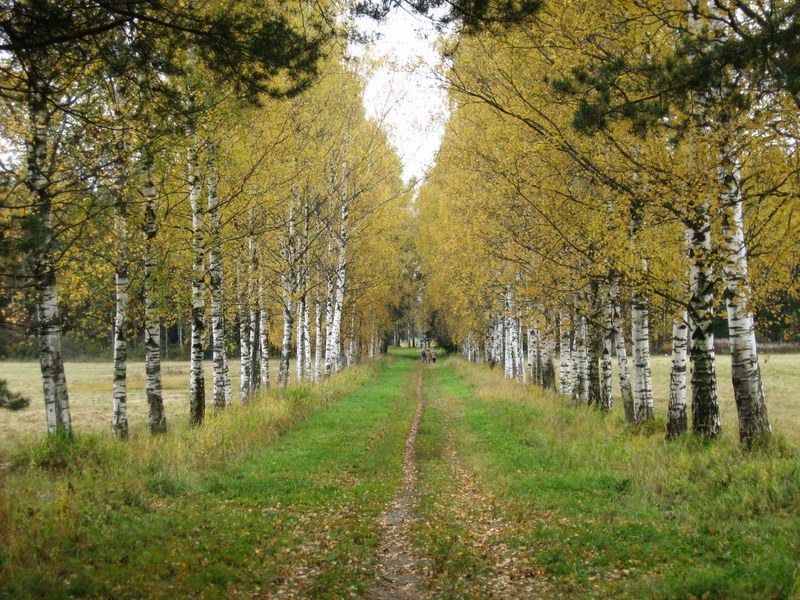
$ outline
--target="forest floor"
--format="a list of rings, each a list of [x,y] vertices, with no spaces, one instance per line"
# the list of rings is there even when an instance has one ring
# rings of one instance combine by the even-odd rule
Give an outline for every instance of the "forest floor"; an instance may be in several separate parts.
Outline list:
[[[472,366],[455,357],[422,366],[415,353],[402,351],[339,375],[321,387],[297,386],[212,417],[199,431],[175,426],[167,437],[136,436],[124,445],[99,435],[80,435],[75,442],[53,439],[29,444],[9,456],[0,482],[0,598],[263,598],[472,599],[511,598],[800,599],[800,450],[780,435],[757,450],[745,453],[730,436],[705,445],[690,436],[670,444],[663,440],[663,420],[639,429],[626,428],[619,417],[572,406],[555,395],[504,380],[497,370]]]

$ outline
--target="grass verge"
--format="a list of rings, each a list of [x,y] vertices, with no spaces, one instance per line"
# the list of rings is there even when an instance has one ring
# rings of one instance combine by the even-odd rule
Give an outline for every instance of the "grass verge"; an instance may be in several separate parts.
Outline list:
[[[394,493],[401,471],[403,445],[415,404],[411,360],[395,357],[345,372],[320,387],[294,387],[214,416],[199,430],[177,428],[163,437],[140,436],[123,444],[98,436],[82,436],[64,453],[65,440],[50,438],[27,448],[13,459],[13,468],[2,474],[0,487],[0,597],[16,598],[265,598],[274,596],[329,598],[358,597],[374,575],[374,551],[380,533],[376,519]]]
[[[760,451],[745,453],[731,439],[703,445],[691,437],[669,444],[664,441],[661,427],[628,430],[615,418],[567,406],[561,398],[502,380],[501,374],[451,359],[430,372],[428,392],[434,409],[426,415],[420,437],[419,460],[421,468],[423,524],[417,529],[417,546],[432,557],[436,572],[435,593],[442,598],[478,598],[507,597],[512,591],[524,597],[573,598],[740,599],[797,598],[800,549],[800,466],[797,449],[778,439]],[[470,478],[477,480],[470,492]]]

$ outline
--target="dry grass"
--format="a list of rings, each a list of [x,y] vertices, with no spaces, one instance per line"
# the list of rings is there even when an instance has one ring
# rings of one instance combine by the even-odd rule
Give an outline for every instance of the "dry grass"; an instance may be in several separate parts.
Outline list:
[[[796,354],[761,355],[760,360],[762,375],[770,418],[774,432],[782,435],[793,444],[800,446],[800,355]],[[730,356],[717,356],[718,389],[723,430],[723,435],[738,437],[737,413],[733,397]],[[652,374],[656,417],[665,418],[668,400],[670,356],[656,355],[652,357]],[[614,360],[614,412],[622,419],[622,410],[616,364]],[[503,388],[504,397],[514,398],[525,392],[509,381]],[[496,387],[501,384],[496,381],[492,385]]]
[[[762,376],[769,413],[774,432],[781,434],[794,444],[800,445],[800,398],[798,394],[800,387],[800,354],[776,354],[760,356]],[[717,356],[717,381],[723,430],[724,435],[738,436],[738,425],[731,378],[731,360],[729,355]],[[654,356],[652,362],[652,373],[656,416],[665,416],[667,411],[670,358],[666,356]],[[620,390],[615,387],[616,399]],[[619,405],[616,410],[622,410]],[[614,386],[618,385],[617,379]]]
[[[76,432],[95,432],[110,431],[112,404],[112,364],[96,362],[67,362],[65,368],[67,377],[73,426]],[[45,434],[46,428],[39,365],[34,361],[20,362],[2,361],[0,365],[0,377],[7,380],[12,391],[19,392],[32,399],[28,409],[14,412],[6,410],[0,411],[0,449],[9,449],[19,445],[25,438]],[[165,361],[162,365],[162,381],[165,406],[168,424],[188,422],[188,398],[189,362]],[[143,431],[147,428],[148,414],[145,392],[145,368],[143,362],[128,362],[128,410],[131,433]],[[239,375],[239,360],[231,360],[230,364],[234,401],[238,403]],[[206,361],[206,399],[210,408],[212,385],[212,362]],[[278,361],[270,361],[271,382],[277,378]],[[294,375],[293,363],[289,372]]]

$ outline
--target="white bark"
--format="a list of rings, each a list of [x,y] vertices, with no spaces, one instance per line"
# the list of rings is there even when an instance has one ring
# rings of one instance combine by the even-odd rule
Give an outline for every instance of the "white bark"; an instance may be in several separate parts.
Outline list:
[[[296,223],[293,202],[289,207],[288,224],[288,231],[282,249],[284,264],[284,271],[282,275],[283,303],[283,334],[279,367],[278,384],[282,388],[289,384],[289,364],[291,351],[292,335],[294,323],[294,298],[297,282],[297,275],[295,271],[297,261],[296,238]]]
[[[260,360],[259,327],[260,317],[258,308],[259,304],[257,298],[257,284],[260,273],[258,255],[252,225],[252,211],[250,217],[251,229],[248,237],[249,263],[248,290],[250,301],[250,311],[249,315],[250,325],[249,333],[250,337],[249,343],[250,353],[250,379],[249,384],[250,394],[255,396],[260,386],[259,376],[260,370]]]
[[[283,334],[279,367],[278,386],[285,387],[289,381],[289,363],[291,351],[292,333],[294,324],[293,307],[293,300],[290,295],[284,295],[283,322]]]
[[[613,331],[617,361],[619,382],[626,423],[631,424],[635,423],[635,415],[632,385],[628,365],[626,343],[622,317],[622,310],[619,303],[619,291],[618,284],[615,279],[609,290],[611,307],[611,324]]]
[[[725,186],[722,202],[722,234],[726,255],[722,270],[728,323],[730,333],[733,389],[738,413],[740,442],[749,447],[756,437],[771,433],[757,351],[753,313],[749,306],[751,293],[748,275],[747,249],[745,240],[739,170],[730,148],[722,148],[719,176]]]
[[[269,361],[269,324],[266,309],[263,302],[263,297],[264,293],[263,286],[263,280],[259,278],[258,306],[259,320],[260,379],[261,389],[268,390],[270,386]]]
[[[114,85],[116,107],[114,112],[117,120],[121,127],[118,133],[117,154],[115,161],[115,175],[112,192],[115,210],[114,231],[116,247],[115,286],[115,311],[113,356],[114,368],[112,426],[112,434],[121,439],[126,439],[128,435],[127,394],[127,336],[129,292],[128,219],[126,192],[128,177],[127,145],[124,136],[124,126],[121,110],[121,104],[125,99],[119,86]]]
[[[349,207],[347,202],[342,202],[340,213],[340,226],[337,247],[338,258],[333,287],[332,312],[331,326],[328,331],[329,337],[326,342],[325,375],[327,376],[341,368],[341,326],[347,271],[347,246],[349,235]]]
[[[303,328],[304,350],[305,380],[308,382],[314,382],[314,371],[312,361],[311,333],[310,324],[310,309],[307,297],[304,303],[302,327]]]
[[[588,373],[588,358],[587,321],[585,315],[578,315],[575,330],[575,349],[573,354],[574,364],[575,380],[573,392],[573,397],[578,404],[583,405],[588,404],[588,388],[589,384]]]
[[[606,411],[611,411],[613,407],[612,380],[612,365],[613,339],[614,333],[612,321],[612,308],[610,302],[606,302],[603,311],[602,343],[600,368],[601,382],[601,390],[600,409]]]
[[[636,422],[641,423],[654,418],[650,352],[649,309],[647,298],[638,291],[634,291],[632,297],[631,319],[634,378],[633,394],[634,400],[634,410]]]
[[[52,209],[53,197],[50,185],[48,164],[51,128],[45,93],[39,89],[35,81],[30,81],[28,93],[28,114],[30,121],[29,137],[26,141],[27,174],[26,185],[31,196],[31,207],[32,219],[36,224],[36,249],[32,258],[32,269],[35,285],[35,298],[37,322],[37,336],[48,432],[52,434],[60,430],[72,435],[71,420],[61,346],[61,323],[57,288],[55,256],[53,245],[53,218]]]
[[[670,381],[668,410],[667,439],[675,439],[687,431],[686,396],[686,369],[688,336],[687,311],[684,310],[681,315],[673,319]]]
[[[232,397],[225,342],[225,328],[223,308],[224,291],[223,286],[224,279],[222,255],[220,210],[217,191],[218,181],[218,168],[216,158],[216,150],[212,144],[208,145],[207,184],[207,201],[209,240],[209,262],[211,305],[211,324],[213,344],[213,405],[215,409],[223,409],[232,403]]]
[[[547,324],[543,331],[541,347],[542,365],[542,386],[547,389],[557,390],[555,361],[557,345],[557,331],[555,327],[555,320],[552,315],[548,315]]]
[[[250,386],[252,367],[251,361],[252,355],[250,345],[250,322],[246,291],[246,285],[240,267],[237,265],[237,281],[239,289],[238,309],[240,348],[240,402],[247,403],[252,391]]]
[[[204,283],[205,250],[204,241],[204,214],[201,201],[202,187],[200,175],[196,134],[191,131],[187,165],[189,191],[192,219],[192,255],[191,298],[192,303],[191,316],[192,320],[191,337],[190,388],[190,424],[195,425],[203,423],[205,410],[205,385],[203,360],[205,328],[204,315],[205,310]]]
[[[708,438],[716,437],[721,432],[721,425],[717,393],[713,325],[714,280],[711,259],[711,229],[708,201],[702,201],[691,207],[687,218],[690,267],[690,291],[689,314],[692,337],[690,355],[692,367],[692,430]]]
[[[569,319],[567,313],[563,311],[559,313],[559,331],[560,377],[560,394],[568,397],[572,395],[573,389],[573,383],[571,369],[571,356]]]
[[[355,329],[355,320],[353,316],[351,316],[350,327],[350,333],[347,346],[347,350],[345,356],[345,365],[349,367],[356,363],[356,355],[358,351]]]
[[[690,299],[688,309],[691,338],[690,346],[692,403],[692,430],[706,438],[715,438],[721,431],[721,425],[716,384],[716,374],[713,327],[713,306],[715,294],[712,256],[710,209],[708,198],[696,199],[687,209],[685,219],[688,230],[687,236],[690,270]],[[703,37],[706,26],[715,31],[714,38],[721,39],[722,31],[717,20],[707,21],[700,13],[701,3],[697,0],[689,0],[689,31],[697,37]],[[710,105],[708,97],[699,94],[692,108],[693,114],[705,129],[710,119],[708,112]],[[714,95],[718,95],[722,90],[717,88]]]
[[[251,356],[250,357],[250,393],[254,396],[257,394],[260,387],[260,381],[259,376],[261,367],[260,338],[259,330],[260,316],[259,312],[254,305],[249,314],[250,322],[250,337],[249,344]]]
[[[158,233],[157,210],[157,197],[155,185],[153,181],[151,160],[149,154],[145,158],[144,179],[142,194],[145,200],[143,225],[144,245],[143,251],[144,263],[144,309],[146,392],[149,414],[149,427],[152,434],[167,432],[167,423],[164,411],[161,372],[160,324],[156,308],[155,288],[153,280],[156,272],[157,264],[156,238]]]
[[[528,350],[526,370],[528,374],[528,380],[533,384],[538,383],[537,377],[536,360],[536,352],[535,343],[536,345],[534,328],[530,327],[527,331]]]
[[[323,321],[322,306],[318,296],[315,299],[315,336],[314,359],[313,381],[318,382],[321,378],[323,338],[322,331]]]
[[[305,378],[306,364],[305,366],[306,349],[305,347],[307,342],[305,326],[306,306],[306,295],[301,295],[297,304],[296,319],[297,324],[296,333],[296,380],[301,383]]]
[[[516,325],[517,353],[516,361],[518,368],[518,372],[517,379],[526,385],[528,381],[527,370],[525,365],[524,334],[521,315],[517,315],[515,319]]]

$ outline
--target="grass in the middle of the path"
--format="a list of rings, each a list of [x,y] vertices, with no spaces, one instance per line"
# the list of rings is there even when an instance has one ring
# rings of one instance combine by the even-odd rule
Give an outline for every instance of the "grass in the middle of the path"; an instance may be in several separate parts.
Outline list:
[[[211,471],[194,483],[153,488],[145,497],[137,498],[113,489],[92,493],[92,504],[75,496],[77,515],[59,517],[76,519],[73,538],[33,559],[0,588],[0,598],[5,594],[18,599],[40,597],[165,598],[186,597],[201,598],[272,597],[285,593],[299,597],[330,598],[358,597],[369,585],[375,569],[374,556],[380,533],[376,518],[396,491],[401,471],[403,445],[415,404],[410,358],[392,358],[360,389],[306,419],[296,428],[241,461]]]

